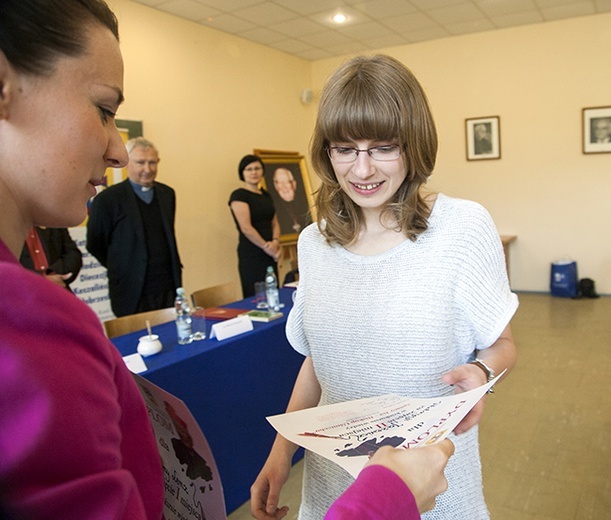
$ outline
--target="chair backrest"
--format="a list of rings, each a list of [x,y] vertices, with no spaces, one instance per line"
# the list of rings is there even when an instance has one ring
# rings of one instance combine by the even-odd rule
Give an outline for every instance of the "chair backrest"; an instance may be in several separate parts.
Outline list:
[[[283,281],[283,286],[289,283],[293,283],[299,281],[299,271],[298,269],[294,269],[288,272],[287,272]]]
[[[175,320],[175,311],[174,307],[157,310],[149,311],[111,319],[103,322],[104,327],[107,337],[111,338],[145,328],[147,319],[152,326]]]
[[[223,284],[201,289],[192,293],[191,298],[194,307],[208,308],[221,306],[236,301],[236,290],[234,282],[229,282]]]

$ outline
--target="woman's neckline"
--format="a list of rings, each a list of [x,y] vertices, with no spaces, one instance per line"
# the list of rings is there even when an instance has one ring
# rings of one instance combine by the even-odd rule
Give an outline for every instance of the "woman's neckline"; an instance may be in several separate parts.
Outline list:
[[[249,186],[245,184],[243,187],[246,191],[260,195],[263,193],[262,189],[258,188],[254,189],[250,188]]]
[[[382,256],[382,255],[391,254],[397,249],[403,247],[406,242],[412,242],[409,238],[404,235],[400,241],[389,240],[388,247],[381,246],[381,247],[370,254],[365,254],[358,249],[355,251],[345,246],[341,246],[346,253],[355,257],[362,258],[374,258]],[[423,198],[428,205],[430,209],[429,215],[427,221],[430,227],[435,217],[438,198],[443,195],[439,193],[430,193],[423,196]],[[391,229],[388,233],[392,233]]]

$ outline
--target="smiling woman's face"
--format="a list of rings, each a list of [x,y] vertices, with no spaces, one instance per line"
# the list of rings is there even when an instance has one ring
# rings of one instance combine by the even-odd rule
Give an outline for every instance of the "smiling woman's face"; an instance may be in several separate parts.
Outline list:
[[[364,211],[373,211],[378,212],[382,210],[388,201],[390,201],[404,181],[407,175],[403,153],[396,160],[386,161],[377,161],[371,158],[367,152],[360,152],[354,162],[348,163],[337,163],[332,161],[332,166],[339,184],[344,192]],[[395,143],[364,140],[336,143],[329,143],[333,147],[350,147],[365,150],[378,146],[389,145]]]
[[[264,170],[262,164],[258,161],[253,161],[246,166],[242,172],[244,178],[244,182],[251,185],[256,186],[262,180]]]
[[[10,95],[3,135],[12,146],[13,153],[2,155],[8,159],[2,167],[0,182],[10,185],[8,191],[21,211],[21,221],[56,227],[66,227],[80,224],[85,219],[87,202],[95,193],[95,185],[101,183],[107,166],[118,168],[127,164],[127,152],[115,124],[114,116],[123,98],[123,63],[118,42],[109,30],[99,25],[93,25],[87,30],[88,38],[87,50],[81,57],[58,57],[53,73],[47,76],[33,76],[19,73],[12,69],[10,83],[4,83]]]

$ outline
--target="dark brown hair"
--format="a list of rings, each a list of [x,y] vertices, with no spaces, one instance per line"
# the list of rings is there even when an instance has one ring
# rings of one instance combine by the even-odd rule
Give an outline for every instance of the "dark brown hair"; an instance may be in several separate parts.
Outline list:
[[[118,23],[114,14],[103,0],[0,0],[0,48],[12,65],[18,70],[35,75],[45,75],[52,71],[57,58],[61,56],[78,56],[85,52],[88,30],[94,22],[108,28],[118,41]]]
[[[255,162],[260,163],[261,167],[264,168],[264,164],[262,160],[259,156],[250,154],[245,156],[241,159],[238,167],[238,171],[240,180],[244,181],[244,176],[243,172],[246,167],[251,164]]]

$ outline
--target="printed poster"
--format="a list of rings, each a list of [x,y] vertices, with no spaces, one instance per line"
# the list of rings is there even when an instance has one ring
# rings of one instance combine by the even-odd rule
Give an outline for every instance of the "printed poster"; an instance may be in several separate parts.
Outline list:
[[[224,497],[219,473],[213,455],[201,430],[184,402],[163,390],[137,374],[132,374],[144,399],[157,441],[163,467],[165,491],[164,512],[165,520],[227,520]]]
[[[69,232],[82,254],[83,265],[78,276],[70,286],[75,295],[90,307],[96,314],[101,322],[114,318],[115,316],[111,309],[108,288],[108,282],[107,271],[99,262],[86,248],[86,227],[82,225],[78,227],[70,228]]]

